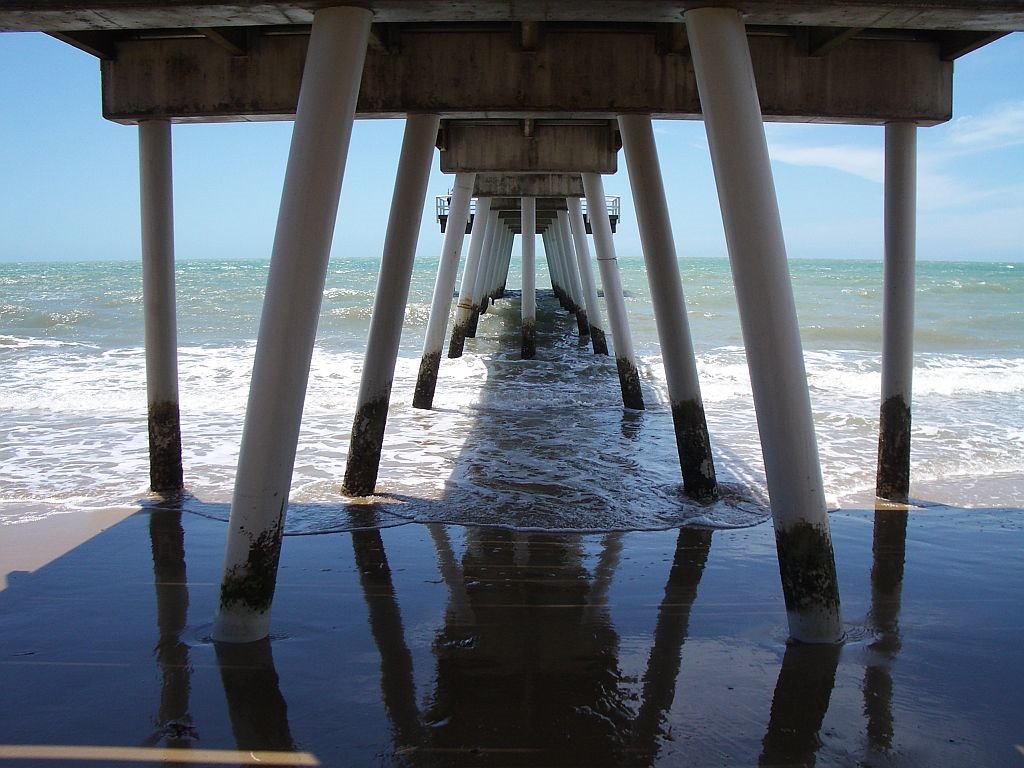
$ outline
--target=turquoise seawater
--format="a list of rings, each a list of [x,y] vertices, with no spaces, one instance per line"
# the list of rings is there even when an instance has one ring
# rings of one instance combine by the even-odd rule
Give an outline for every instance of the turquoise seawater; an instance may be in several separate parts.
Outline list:
[[[540,299],[540,347],[536,361],[518,360],[518,300],[501,300],[486,314],[461,360],[443,359],[434,411],[410,408],[437,264],[430,258],[417,260],[404,327],[378,489],[403,502],[393,510],[396,521],[408,518],[564,528],[655,528],[691,521],[740,526],[763,518],[759,504],[698,509],[680,497],[680,480],[655,326],[642,259],[621,257],[619,263],[648,409],[641,414],[622,411],[613,359],[594,356],[577,335],[575,323],[549,296]],[[130,504],[145,496],[148,483],[141,266],[134,262],[0,264],[0,524],[68,510]],[[1019,473],[1024,457],[1024,264],[922,262],[917,271],[914,399],[913,478],[919,482]],[[196,504],[221,515],[230,497],[268,265],[266,261],[188,261],[177,264],[179,372],[186,479]],[[880,379],[882,266],[876,261],[791,261],[791,267],[827,495],[834,501],[873,488]],[[325,289],[292,491],[294,527],[317,529],[333,522],[303,522],[303,509],[334,505],[343,524],[344,499],[339,494],[379,264],[375,259],[332,260]],[[679,262],[719,477],[747,499],[764,495],[760,449],[729,266],[723,258]],[[520,287],[514,260],[508,288]],[[537,285],[549,285],[543,267]]]

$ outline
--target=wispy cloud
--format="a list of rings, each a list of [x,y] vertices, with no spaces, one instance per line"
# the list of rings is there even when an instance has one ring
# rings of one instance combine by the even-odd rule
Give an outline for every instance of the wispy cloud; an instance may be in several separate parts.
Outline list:
[[[982,185],[977,178],[964,176],[955,166],[966,158],[1024,145],[1024,101],[1000,103],[984,114],[963,116],[946,125],[923,130],[920,135],[918,165],[918,202],[921,209],[936,209],[967,205],[1005,196],[1019,196],[1024,190],[1024,185],[1017,183],[993,183],[991,179]],[[884,152],[880,132],[874,145],[846,143],[832,144],[793,141],[776,131],[770,146],[771,157],[781,163],[830,169],[881,184],[884,180]]]
[[[778,143],[770,145],[770,155],[774,160],[793,165],[818,167],[831,169],[846,173],[875,182],[881,183],[883,179],[884,156],[881,148],[876,148],[846,145],[816,146],[806,146]]]
[[[1024,100],[996,105],[988,114],[963,116],[952,121],[948,129],[946,150],[957,154],[983,152],[1015,146],[1024,145]]]

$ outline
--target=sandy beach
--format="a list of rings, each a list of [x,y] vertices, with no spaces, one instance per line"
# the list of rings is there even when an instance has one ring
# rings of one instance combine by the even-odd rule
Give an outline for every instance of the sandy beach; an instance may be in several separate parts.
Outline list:
[[[313,536],[290,536],[285,541],[270,642],[218,647],[209,641],[226,525],[158,502],[131,514],[61,515],[0,530],[6,589],[0,593],[0,765],[106,764],[419,765],[1019,765],[1024,742],[1020,592],[1024,569],[1024,512],[1017,505],[945,506],[951,490],[938,485],[913,489],[925,507],[844,508],[831,514],[847,638],[840,647],[789,646],[770,524],[735,530],[682,529],[659,532],[572,535],[420,524]],[[1002,477],[967,489],[965,498],[1020,498],[1021,477]]]
[[[287,528],[284,541],[270,640],[242,647],[210,642],[252,350],[243,329],[253,327],[265,279],[263,262],[192,264],[182,271],[183,297],[217,293],[182,312],[182,407],[187,482],[196,496],[147,499],[144,356],[138,340],[137,266],[10,268],[10,283],[24,292],[24,331],[7,339],[5,479],[0,541],[0,766],[95,765],[551,766],[1017,766],[1022,764],[1024,523],[1024,477],[1020,473],[1020,336],[1006,319],[1019,309],[1019,289],[993,294],[990,282],[1014,286],[1016,271],[989,265],[932,265],[921,271],[928,336],[916,373],[912,506],[877,505],[872,493],[877,443],[877,328],[858,329],[865,297],[878,295],[875,265],[798,264],[815,325],[807,364],[836,555],[846,639],[840,646],[790,646],[772,528],[762,504],[708,507],[685,500],[641,261],[623,261],[650,402],[643,416],[621,409],[613,360],[591,354],[547,294],[538,361],[519,360],[519,303],[499,302],[484,317],[474,347],[458,363],[446,360],[446,384],[431,412],[410,408],[432,270],[419,271],[377,490],[389,503],[349,505],[338,492],[376,273],[370,262],[336,264],[304,415]],[[700,363],[720,482],[760,498],[765,486],[742,349],[736,344],[725,263],[707,262],[695,300],[705,321]],[[62,297],[89,286],[82,318],[43,334],[31,329],[41,281]],[[951,304],[989,321],[987,338],[949,312]]]

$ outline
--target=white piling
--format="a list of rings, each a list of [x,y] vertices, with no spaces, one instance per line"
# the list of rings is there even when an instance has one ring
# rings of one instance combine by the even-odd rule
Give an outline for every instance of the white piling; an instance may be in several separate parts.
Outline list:
[[[473,223],[469,250],[463,272],[454,324],[449,346],[448,358],[457,358],[462,356],[466,337],[475,304],[473,294],[481,260],[481,256],[490,221],[490,198],[479,198],[477,202]]]
[[[598,264],[601,276],[610,323],[623,402],[626,408],[643,410],[644,406],[621,283],[601,176],[595,173],[583,173],[582,177],[587,201]]]
[[[462,173],[457,175],[449,208],[449,214],[438,269],[413,401],[413,407],[430,410],[434,397],[441,356],[453,295],[475,179],[475,173]]]
[[[153,491],[174,491],[183,488],[183,479],[178,382],[174,252],[171,124],[164,119],[139,123],[140,183],[142,246],[144,328],[145,341],[150,471],[150,486]]]
[[[619,124],[636,213],[663,361],[685,491],[693,498],[712,498],[717,496],[717,484],[705,414],[666,197],[650,117],[639,115],[619,116]]]
[[[232,503],[218,613],[212,630],[215,641],[250,642],[267,637],[286,508],[331,242],[372,15],[364,8],[338,7],[319,10],[314,19],[300,91],[260,327]]]
[[[473,305],[466,331],[466,338],[475,338],[479,321],[479,315],[484,312],[489,302],[489,292],[487,287],[495,264],[496,248],[500,238],[500,232],[502,225],[497,211],[491,211],[479,259],[479,265],[471,295]]]
[[[572,237],[569,226],[567,212],[558,210],[553,227],[555,236],[559,245],[563,261],[563,268],[567,277],[569,292],[573,302],[573,311],[577,318],[578,330],[581,337],[587,337],[590,333],[590,323],[579,270],[573,245]]]
[[[881,404],[876,483],[876,496],[894,501],[907,502],[910,488],[911,410],[912,395],[916,224],[916,124],[906,122],[885,124],[884,282]]]
[[[730,8],[700,8],[684,13],[723,217],[740,314],[776,534],[780,568],[791,636],[804,642],[837,642],[842,636],[837,579],[800,338],[779,213],[745,30],[739,12]]]
[[[439,122],[438,115],[411,114],[407,118],[372,312],[342,491],[351,496],[367,496],[373,493],[377,478],[394,374],[398,356],[420,225]]]
[[[536,349],[536,259],[535,252],[536,230],[536,199],[532,197],[523,197],[521,201],[522,211],[522,298],[521,302],[522,314],[522,334],[521,355],[523,359],[531,359],[535,357]]]
[[[496,300],[503,297],[507,286],[507,280],[514,248],[514,240],[515,234],[507,225],[505,228],[505,238],[502,247],[501,258],[501,262],[496,282],[495,295]]]
[[[592,345],[595,354],[609,354],[598,293],[591,266],[589,249],[580,201],[576,198],[567,198],[568,212],[567,216],[573,240],[590,330]]]
[[[508,272],[509,270],[514,243],[514,232],[505,224],[499,260],[499,264],[495,279],[493,298],[497,300],[503,297],[506,288]]]
[[[557,256],[554,251],[554,247],[551,241],[551,233],[549,227],[540,232],[545,263],[547,264],[550,285],[553,293],[563,309],[567,308],[567,303],[565,299],[565,294],[562,289],[558,272]]]
[[[548,266],[549,277],[553,292],[562,308],[569,311],[571,302],[569,297],[564,274],[562,269],[561,256],[559,251],[560,245],[553,240],[553,230],[549,225],[542,233],[542,241],[544,250],[545,260]]]

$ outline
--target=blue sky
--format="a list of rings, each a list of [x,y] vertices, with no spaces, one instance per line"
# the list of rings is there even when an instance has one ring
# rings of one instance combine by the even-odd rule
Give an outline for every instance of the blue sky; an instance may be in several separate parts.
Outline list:
[[[99,64],[94,58],[40,34],[0,34],[0,102],[5,106],[0,135],[0,261],[136,259],[139,251],[137,129],[107,122],[100,117]],[[957,61],[955,69],[953,121],[919,131],[919,259],[1024,260],[1024,33],[1016,33]],[[271,247],[291,129],[286,123],[175,126],[174,133],[176,255],[178,259],[268,257]],[[880,258],[882,250],[882,127],[769,124],[767,130],[789,255],[793,258]],[[376,257],[380,254],[404,121],[357,121],[347,168],[332,255]],[[725,256],[725,243],[702,123],[693,121],[666,121],[655,124],[679,256]],[[605,179],[606,192],[623,196],[623,218],[616,241],[620,257],[641,254],[622,154],[618,174]],[[419,245],[420,255],[437,255],[442,238],[432,217],[433,195],[445,193],[451,181],[437,170],[436,157]]]

